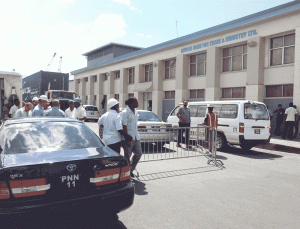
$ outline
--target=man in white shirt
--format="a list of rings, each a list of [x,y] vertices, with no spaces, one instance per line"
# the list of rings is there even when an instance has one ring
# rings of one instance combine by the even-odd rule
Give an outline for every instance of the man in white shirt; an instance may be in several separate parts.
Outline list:
[[[286,109],[284,115],[285,125],[283,133],[283,139],[287,139],[285,138],[288,137],[288,139],[293,140],[293,128],[297,119],[297,114],[298,114],[297,110],[293,107],[293,103],[291,101],[289,104],[289,108]]]
[[[121,113],[123,128],[124,132],[130,135],[133,139],[131,145],[132,146],[128,146],[125,141],[122,141],[122,145],[124,149],[124,155],[130,165],[130,173],[131,177],[134,177],[133,171],[134,171],[142,155],[142,150],[141,145],[140,138],[137,127],[137,123],[139,119],[139,115],[138,114],[135,110],[138,106],[138,102],[136,98],[132,97],[125,101],[125,103],[127,106]],[[134,155],[131,161],[129,160],[133,152]]]
[[[24,107],[19,109],[16,113],[15,116],[15,118],[26,117],[30,117],[32,116],[31,107],[32,106],[31,103],[26,103]]]
[[[75,112],[74,116],[76,120],[77,119],[83,122],[84,122],[84,121],[86,118],[86,111],[83,107],[82,104],[82,100],[79,98],[75,98],[74,101],[74,105],[76,109]]]
[[[14,104],[10,109],[8,116],[10,118],[15,118],[15,115],[19,108],[19,103],[20,105],[19,99],[14,99]]]
[[[71,100],[69,100],[68,105],[69,103],[69,108],[65,110],[66,119],[67,118],[75,118],[74,115],[75,117],[75,112],[76,108],[74,106],[74,102]]]
[[[110,99],[107,105],[110,110],[100,117],[98,121],[99,128],[104,127],[103,136],[103,140],[107,146],[114,150],[115,151],[120,154],[121,140],[121,135],[123,135],[124,136],[126,140],[126,144],[129,145],[132,140],[132,137],[124,132],[123,129],[122,123],[122,119],[118,112],[119,110],[119,102],[115,99]]]

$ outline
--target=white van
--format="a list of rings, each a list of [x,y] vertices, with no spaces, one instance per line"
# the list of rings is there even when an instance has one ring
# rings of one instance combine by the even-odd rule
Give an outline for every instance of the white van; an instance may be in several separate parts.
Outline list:
[[[222,150],[228,145],[240,145],[242,149],[248,150],[257,145],[268,143],[270,139],[271,128],[270,125],[270,117],[266,105],[260,102],[243,100],[235,101],[213,101],[193,102],[189,102],[190,113],[191,117],[191,127],[196,127],[203,122],[209,105],[212,105],[214,108],[213,112],[217,114],[218,118],[217,139],[217,150]],[[182,104],[179,104],[179,106],[175,107],[170,114],[167,120],[167,123],[172,124],[173,127],[178,125],[179,120],[176,115]]]

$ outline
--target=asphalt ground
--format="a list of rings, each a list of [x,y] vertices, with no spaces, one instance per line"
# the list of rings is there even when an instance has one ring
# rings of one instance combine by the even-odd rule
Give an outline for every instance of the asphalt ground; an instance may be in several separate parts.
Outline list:
[[[207,158],[203,156],[158,161],[140,162],[137,168],[140,175],[139,180],[134,178],[135,188],[135,200],[133,206],[127,210],[118,214],[119,216],[118,224],[112,223],[106,228],[242,228],[300,228],[300,167],[299,144],[298,140],[290,141],[273,138],[269,147],[254,148],[249,151],[244,151],[238,147],[232,147],[223,152],[217,152],[217,156],[224,164],[223,168],[207,164]],[[98,128],[96,123],[85,123],[97,134]]]

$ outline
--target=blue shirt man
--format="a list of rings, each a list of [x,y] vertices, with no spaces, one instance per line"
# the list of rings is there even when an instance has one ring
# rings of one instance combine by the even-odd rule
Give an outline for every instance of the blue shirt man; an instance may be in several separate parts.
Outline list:
[[[45,110],[44,116],[60,117],[65,117],[65,113],[60,109],[59,108],[60,103],[59,102],[58,100],[53,100],[52,102],[52,106],[53,106],[50,110],[46,111]]]
[[[45,95],[41,95],[39,99],[39,103],[34,109],[32,113],[32,117],[43,117],[44,113],[44,108],[42,107],[46,104],[44,103],[47,103],[47,96]]]

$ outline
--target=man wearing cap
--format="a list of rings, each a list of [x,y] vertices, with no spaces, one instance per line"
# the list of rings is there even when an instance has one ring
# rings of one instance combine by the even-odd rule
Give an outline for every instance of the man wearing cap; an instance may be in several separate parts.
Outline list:
[[[76,109],[75,112],[75,116],[74,114],[75,119],[77,119],[83,122],[86,118],[86,111],[81,104],[82,104],[82,100],[79,98],[75,98],[74,101],[74,105]]]
[[[121,136],[122,134],[125,138],[126,144],[130,144],[131,140],[132,142],[132,137],[124,132],[123,130],[122,119],[118,112],[119,112],[119,103],[115,98],[114,100],[113,98],[108,101],[107,105],[110,110],[100,117],[98,121],[99,128],[103,127],[104,126],[103,136],[103,140],[108,147],[109,147],[115,151],[120,154],[121,140]]]
[[[74,118],[75,114],[75,110],[77,109],[75,109],[73,100],[69,100],[68,105],[69,103],[69,108],[65,110],[66,119],[67,118]]]
[[[33,106],[31,110],[33,113],[34,108],[38,105],[39,101],[38,97],[34,97],[32,100],[32,104]]]
[[[60,117],[65,117],[65,113],[60,109],[59,108],[60,104],[58,100],[56,99],[52,101],[52,108],[51,108],[48,110],[44,112],[44,116]]]
[[[32,115],[31,108],[32,104],[30,103],[25,103],[25,105],[22,109],[21,107],[17,112],[16,111],[15,118],[26,117],[31,117]]]
[[[34,109],[32,113],[32,117],[43,117],[44,113],[44,108],[43,108],[47,102],[47,96],[45,95],[41,95],[39,99],[39,103]]]

